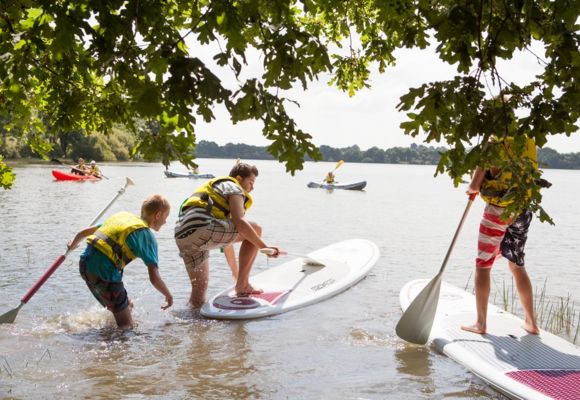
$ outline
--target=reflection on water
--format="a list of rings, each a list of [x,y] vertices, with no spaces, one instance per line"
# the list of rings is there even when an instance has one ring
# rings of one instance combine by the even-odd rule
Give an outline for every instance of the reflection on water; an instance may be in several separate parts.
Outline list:
[[[433,178],[434,167],[356,164],[342,166],[338,176],[342,182],[368,180],[365,192],[315,190],[306,187],[307,182],[321,180],[334,163],[307,163],[305,170],[292,177],[276,162],[256,161],[260,172],[253,194],[255,205],[247,216],[262,225],[266,241],[295,253],[306,253],[342,239],[360,237],[372,240],[381,248],[381,258],[370,275],[348,291],[321,303],[272,318],[242,322],[209,321],[187,306],[190,286],[171,234],[178,206],[201,182],[196,180],[164,178],[163,168],[155,164],[103,165],[104,172],[112,179],[91,184],[51,182],[50,167],[33,166],[15,169],[19,177],[12,191],[0,191],[0,314],[17,306],[21,297],[65,249],[70,238],[99,212],[130,176],[137,183],[120,197],[108,213],[124,210],[138,213],[142,199],[155,192],[164,194],[174,206],[166,226],[157,234],[160,253],[160,272],[175,297],[175,305],[166,312],[159,309],[164,300],[150,285],[145,266],[136,260],[125,271],[126,288],[135,305],[136,330],[128,332],[118,332],[110,314],[98,305],[78,275],[78,251],[72,254],[19,313],[15,325],[0,324],[0,398],[44,399],[49,398],[208,398],[212,399],[363,398],[367,399],[498,398],[502,397],[455,362],[427,348],[405,345],[393,333],[400,314],[398,291],[409,279],[432,278],[440,265],[466,201],[461,188],[455,189],[446,177]],[[533,283],[547,281],[547,294],[572,293],[572,302],[580,291],[580,269],[574,268],[580,210],[576,205],[579,171],[549,171],[547,178],[555,184],[544,196],[545,206],[558,225],[554,227],[534,222],[526,251]],[[481,203],[476,203],[471,212],[449,262],[445,279],[461,288],[471,278]],[[211,253],[210,295],[231,285],[231,276],[222,254]],[[219,175],[230,170],[231,160],[199,160],[204,170]],[[500,284],[510,271],[501,262],[494,266],[494,280]],[[266,259],[258,257],[255,272],[269,268]]]
[[[397,371],[411,378],[421,378],[428,377],[431,373],[431,368],[430,351],[428,348],[421,346],[403,345],[395,350],[395,356],[397,360]]]
[[[176,372],[177,379],[182,382],[190,382],[185,388],[190,396],[201,398],[211,396],[230,398],[259,398],[263,397],[256,385],[252,383],[251,376],[258,371],[258,367],[253,364],[250,345],[247,341],[247,333],[244,323],[234,322],[202,323],[196,326],[187,337],[188,343],[185,356],[177,367]]]

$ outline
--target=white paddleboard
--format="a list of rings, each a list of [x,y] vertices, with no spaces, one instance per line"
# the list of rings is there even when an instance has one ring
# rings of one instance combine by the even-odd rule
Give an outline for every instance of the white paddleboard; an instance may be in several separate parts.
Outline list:
[[[336,243],[310,253],[307,256],[324,264],[324,266],[316,266],[305,263],[303,258],[297,258],[285,263],[262,272],[250,277],[250,282],[254,287],[262,289],[264,293],[247,297],[236,297],[233,286],[214,296],[201,307],[201,314],[206,317],[220,319],[250,319],[264,317],[279,314],[316,303],[329,298],[349,288],[365,277],[379,258],[379,251],[376,245],[368,240],[360,239],[353,239]]]
[[[530,335],[522,328],[523,320],[491,304],[488,305],[487,333],[483,335],[462,331],[459,326],[473,323],[476,317],[475,296],[443,281],[435,319],[429,339],[438,350],[461,364],[502,393],[513,399],[580,399],[580,348],[565,340],[544,330],[538,335]],[[400,293],[400,302],[404,311],[430,280],[415,280],[405,284]]]

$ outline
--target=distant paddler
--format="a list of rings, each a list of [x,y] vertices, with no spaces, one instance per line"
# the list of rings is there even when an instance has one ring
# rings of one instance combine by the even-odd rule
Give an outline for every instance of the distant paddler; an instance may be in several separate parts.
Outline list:
[[[190,301],[193,307],[198,308],[205,302],[209,276],[209,250],[223,248],[236,281],[235,290],[239,296],[261,293],[261,290],[252,286],[249,281],[250,271],[259,249],[269,248],[275,250],[271,256],[276,257],[280,254],[278,248],[266,244],[261,238],[262,229],[257,223],[248,221],[244,215],[254,202],[250,194],[253,189],[259,170],[254,166],[238,161],[227,176],[218,177],[208,181],[196,189],[194,193],[181,204],[175,230],[175,238],[192,286]],[[241,242],[239,254],[239,269],[232,257],[232,245],[237,242]]]
[[[335,182],[335,174],[334,176],[333,172],[328,172],[327,177],[326,175],[325,182],[328,184],[334,184]]]
[[[337,183],[335,179],[336,178],[334,173],[340,166],[344,164],[344,160],[340,160],[332,171],[328,172],[324,180],[324,183],[329,184],[333,184]]]
[[[87,171],[88,174],[94,176],[98,178],[102,178],[103,176],[98,166],[97,165],[95,160],[92,160]]]
[[[79,158],[76,165],[71,168],[71,173],[81,175],[86,175],[88,171],[85,161],[83,158]]]

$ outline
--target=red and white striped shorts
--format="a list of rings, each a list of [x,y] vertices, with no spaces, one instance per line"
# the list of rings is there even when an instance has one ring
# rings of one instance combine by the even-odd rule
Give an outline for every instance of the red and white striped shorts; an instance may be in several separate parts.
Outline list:
[[[478,243],[478,254],[476,260],[476,268],[491,268],[494,262],[496,257],[500,254],[520,267],[524,266],[525,251],[524,252],[528,231],[532,218],[532,213],[528,210],[521,213],[517,218],[504,221],[500,217],[506,209],[487,203],[480,225]]]

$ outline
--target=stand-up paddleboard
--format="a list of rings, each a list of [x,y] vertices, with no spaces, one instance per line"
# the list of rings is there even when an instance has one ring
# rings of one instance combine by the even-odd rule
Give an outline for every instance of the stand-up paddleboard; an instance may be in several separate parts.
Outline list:
[[[220,319],[250,319],[264,317],[283,313],[319,302],[329,298],[349,288],[366,276],[378,259],[379,251],[376,245],[368,240],[360,239],[352,239],[333,244],[308,254],[308,257],[325,265],[323,266],[315,265],[302,258],[298,258],[250,277],[250,281],[253,286],[264,290],[262,294],[245,297],[237,297],[232,287],[216,295],[203,305],[200,312],[204,317]]]
[[[499,391],[513,399],[580,399],[580,348],[557,336],[543,330],[539,335],[530,335],[522,328],[523,320],[492,305],[488,305],[487,333],[483,335],[462,331],[459,326],[474,323],[476,316],[475,297],[461,289],[443,282],[434,323],[429,339],[438,350],[463,365]],[[401,305],[404,311],[429,281],[425,280],[416,280],[408,283],[401,289],[400,296]]]

